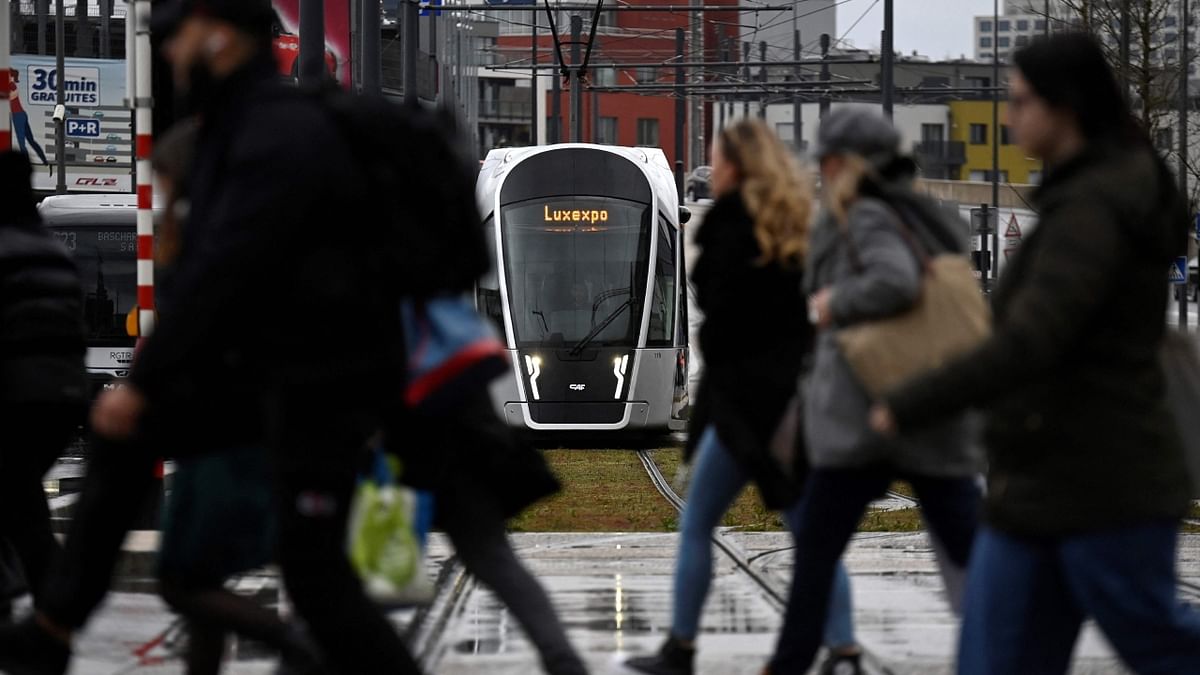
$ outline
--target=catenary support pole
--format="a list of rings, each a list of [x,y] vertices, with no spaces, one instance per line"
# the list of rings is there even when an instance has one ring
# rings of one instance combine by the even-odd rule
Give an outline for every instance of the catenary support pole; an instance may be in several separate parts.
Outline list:
[[[538,71],[531,70],[530,88],[531,92],[530,133],[529,145],[534,146],[539,145],[538,137],[539,117],[539,88]],[[531,16],[531,64],[537,66],[539,57],[538,50],[538,17],[539,13],[536,9],[530,12]]]
[[[821,82],[827,82],[831,79],[831,75],[828,60],[829,52],[831,45],[831,39],[829,34],[821,34],[820,41],[821,58],[822,62],[819,77]],[[819,118],[822,122],[829,113],[831,106],[831,100],[828,94],[822,94],[819,99]]]
[[[362,36],[360,41],[362,58],[361,69],[361,74],[362,91],[367,94],[378,95],[382,93],[382,74],[381,59],[382,55],[381,32],[381,9],[379,0],[362,0],[362,19],[361,28]]]
[[[881,89],[882,108],[883,114],[889,119],[893,118],[894,76],[894,39],[893,0],[884,0],[884,25],[881,43]]]
[[[55,37],[56,68],[55,72],[56,94],[56,110],[65,111],[65,13],[63,0],[56,0]],[[56,193],[63,194],[67,191],[66,169],[65,118],[61,115],[57,115],[54,125],[55,133],[55,159],[57,175]]]
[[[750,57],[751,49],[751,45],[749,41],[743,41],[742,46],[743,60],[743,69],[742,74],[744,83],[751,83]],[[742,119],[748,119],[750,116],[750,102],[748,96],[743,96],[743,103]]]
[[[997,222],[992,233],[990,270],[990,275],[993,279],[998,271],[999,253],[999,235],[998,216],[999,183],[1000,179],[999,156],[1000,144],[1002,140],[999,111],[1000,91],[1000,76],[999,53],[998,47],[992,49],[992,116],[992,161],[991,190],[992,207],[997,211]],[[993,0],[994,7],[993,24],[993,45],[999,46],[999,0]],[[989,274],[985,273],[984,280],[988,278]],[[984,287],[988,288],[986,280]]]
[[[403,13],[403,78],[404,98],[406,103],[417,103],[419,96],[417,77],[417,64],[419,48],[419,4],[413,0],[405,0],[401,6]]]
[[[1188,128],[1190,111],[1189,84],[1189,33],[1188,20],[1190,16],[1188,0],[1180,0],[1180,33],[1179,90],[1178,119],[1178,163],[1177,176],[1180,191],[1187,203],[1191,204],[1189,187],[1188,152]],[[1178,311],[1178,322],[1181,330],[1187,330],[1189,321],[1186,285],[1176,286]]]
[[[300,29],[299,78],[304,85],[315,86],[322,82],[325,76],[325,33],[324,0],[300,0]]]
[[[676,66],[675,71],[676,90],[674,94],[675,98],[674,123],[674,168],[678,199],[682,205],[683,199],[684,164],[683,160],[684,148],[684,132],[686,111],[685,96],[683,86],[685,82],[685,69]],[[678,61],[682,61],[684,57],[684,50],[685,36],[683,28],[676,28],[675,35],[676,57]]]
[[[802,98],[798,89],[793,95],[792,101],[793,123],[793,146],[797,155],[801,155],[803,151],[803,133]],[[797,62],[800,58],[801,43],[799,30],[793,30],[793,60]],[[800,66],[793,66],[793,79],[797,82],[802,81],[802,72]]]
[[[582,58],[581,48],[582,34],[582,16],[574,14],[570,17],[571,47],[571,66],[569,72],[570,118],[570,142],[583,142],[582,90],[581,68]]]

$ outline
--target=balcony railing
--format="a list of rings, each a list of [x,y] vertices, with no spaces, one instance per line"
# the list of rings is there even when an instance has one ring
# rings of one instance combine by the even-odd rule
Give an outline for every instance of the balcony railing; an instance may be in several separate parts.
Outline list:
[[[966,163],[965,143],[961,141],[945,141],[933,140],[931,141],[920,141],[914,144],[914,155],[917,161],[923,168],[936,166],[941,167],[959,167]]]
[[[484,118],[528,121],[531,116],[532,103],[528,101],[489,100],[485,99],[479,101],[479,116]]]

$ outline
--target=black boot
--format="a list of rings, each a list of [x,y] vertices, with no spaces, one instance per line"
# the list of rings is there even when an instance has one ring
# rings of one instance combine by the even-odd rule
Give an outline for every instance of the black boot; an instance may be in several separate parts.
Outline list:
[[[863,671],[861,667],[861,654],[830,654],[819,670],[820,675],[862,675]]]
[[[0,627],[0,671],[9,675],[65,675],[72,655],[68,645],[53,636],[39,625],[32,617],[15,624]]]
[[[686,646],[674,636],[670,636],[660,649],[658,654],[651,656],[630,658],[625,664],[628,668],[650,675],[692,675],[694,671],[695,648]]]

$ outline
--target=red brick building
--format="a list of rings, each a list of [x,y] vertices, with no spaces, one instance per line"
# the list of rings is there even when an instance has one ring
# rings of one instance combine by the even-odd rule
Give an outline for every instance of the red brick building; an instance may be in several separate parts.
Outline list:
[[[690,51],[690,13],[607,10],[602,14],[589,64],[589,82],[602,90],[584,89],[582,100],[583,141],[624,145],[651,145],[663,148],[672,164],[675,159],[675,98],[669,90],[625,91],[603,91],[603,87],[674,84],[676,70],[669,64],[676,56],[675,28],[685,29],[685,61],[702,61],[700,50]],[[532,54],[529,12],[502,16],[501,34],[496,42],[497,62],[528,66]],[[703,55],[708,60],[720,60],[723,40],[734,46],[738,33],[738,13],[732,11],[701,13]],[[538,62],[542,65],[554,64],[554,46],[544,8],[537,12],[538,34]],[[570,138],[570,94],[565,88],[559,93],[561,131],[556,138],[563,143]],[[545,92],[545,116],[539,119],[539,140],[553,143],[552,119],[553,93]],[[569,12],[562,11],[555,18],[565,60],[571,60]],[[688,5],[687,0],[630,0],[629,5]],[[663,63],[659,68],[615,68],[606,64]],[[539,71],[539,88],[551,89],[550,72]],[[583,36],[586,41],[592,15],[580,12],[584,17]],[[703,129],[712,128],[708,121],[712,106],[705,104]],[[737,0],[706,0],[705,4],[734,5]],[[691,161],[685,157],[688,166],[705,163],[704,157]],[[697,74],[693,69],[684,72],[690,82]]]

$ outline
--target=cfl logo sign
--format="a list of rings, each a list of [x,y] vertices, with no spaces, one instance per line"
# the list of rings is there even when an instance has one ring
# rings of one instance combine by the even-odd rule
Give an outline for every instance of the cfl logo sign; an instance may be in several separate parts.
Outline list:
[[[580,392],[584,391],[586,388],[586,384],[570,384],[569,387],[570,390]]]

